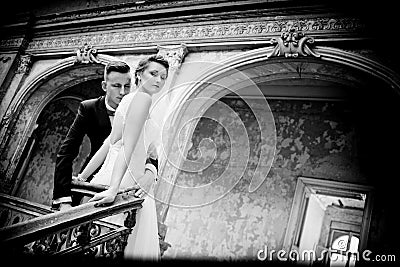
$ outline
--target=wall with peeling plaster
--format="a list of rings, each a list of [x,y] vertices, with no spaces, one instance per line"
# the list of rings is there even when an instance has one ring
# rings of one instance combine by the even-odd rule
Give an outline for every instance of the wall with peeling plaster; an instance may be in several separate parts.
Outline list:
[[[271,169],[262,186],[252,193],[247,192],[254,164],[258,161],[259,149],[265,141],[260,142],[258,128],[253,114],[243,101],[228,98],[222,100],[238,113],[248,132],[251,150],[248,168],[239,182],[226,196],[208,205],[201,207],[188,209],[170,206],[165,223],[168,227],[165,241],[172,245],[165,253],[165,258],[185,258],[256,259],[258,250],[267,246],[272,249],[281,249],[289,217],[298,176],[309,176],[332,180],[359,183],[365,182],[359,171],[355,150],[357,142],[349,104],[345,102],[340,102],[273,100],[268,101],[274,116],[277,134],[276,155]],[[248,137],[235,135],[235,131],[228,134],[214,120],[200,119],[192,139],[192,146],[188,153],[188,158],[193,160],[200,156],[200,150],[206,158],[216,152],[216,158],[210,166],[201,172],[179,171],[177,184],[190,186],[204,184],[214,181],[223,171],[231,157],[236,157],[229,152],[230,143]],[[205,116],[216,117],[222,120],[232,120],[227,123],[239,123],[214,106],[206,111]],[[197,196],[180,192],[171,197],[183,200]],[[262,100],[248,99],[253,109],[262,104]],[[214,141],[216,149],[208,142],[204,142],[202,147],[198,148],[199,141],[206,138]]]
[[[101,80],[94,80],[81,83],[58,95],[66,97],[53,100],[45,107],[37,121],[38,127],[34,135],[36,142],[30,157],[26,170],[15,194],[18,197],[50,206],[52,197],[54,172],[56,160],[56,156],[60,146],[68,131],[70,126],[73,122],[79,105],[80,99],[86,99],[96,97],[103,94],[100,86]],[[90,143],[87,137],[85,137],[78,156],[75,160],[73,166],[73,175],[77,175],[83,164],[86,157],[89,153],[90,149]],[[77,98],[71,98],[68,96],[74,96]]]

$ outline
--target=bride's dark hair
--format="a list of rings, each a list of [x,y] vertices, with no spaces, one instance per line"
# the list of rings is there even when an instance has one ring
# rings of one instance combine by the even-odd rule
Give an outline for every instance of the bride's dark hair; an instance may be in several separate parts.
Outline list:
[[[139,81],[138,75],[144,71],[148,66],[150,62],[155,62],[160,64],[166,68],[168,74],[169,66],[169,64],[167,60],[166,60],[160,55],[153,55],[140,60],[135,70],[135,83],[136,87],[138,85]]]

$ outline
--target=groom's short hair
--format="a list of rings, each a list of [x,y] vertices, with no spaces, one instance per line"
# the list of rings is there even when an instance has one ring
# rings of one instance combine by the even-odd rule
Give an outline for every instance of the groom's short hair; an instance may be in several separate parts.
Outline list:
[[[122,61],[110,61],[110,62],[106,64],[104,72],[104,81],[106,81],[107,77],[108,74],[112,72],[125,73],[126,73],[130,72],[130,68],[128,64]]]

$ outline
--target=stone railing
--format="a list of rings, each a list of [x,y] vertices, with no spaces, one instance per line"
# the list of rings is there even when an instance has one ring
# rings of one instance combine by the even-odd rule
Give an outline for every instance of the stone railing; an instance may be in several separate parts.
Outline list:
[[[7,195],[0,194],[0,240],[1,252],[9,256],[28,255],[76,255],[94,257],[122,258],[128,235],[136,222],[136,211],[142,207],[143,199],[134,197],[131,191],[127,190],[118,194],[115,201],[112,205],[104,207],[94,207],[94,203],[86,203],[65,211],[55,212],[48,207]],[[74,182],[73,193],[89,196],[106,188],[102,186],[79,182]],[[101,219],[118,213],[128,213],[123,226],[107,222]]]

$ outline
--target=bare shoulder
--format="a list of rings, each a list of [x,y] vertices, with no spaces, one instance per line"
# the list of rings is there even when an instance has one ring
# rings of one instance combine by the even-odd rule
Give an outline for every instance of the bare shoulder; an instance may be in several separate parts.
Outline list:
[[[135,99],[137,99],[142,100],[147,99],[151,100],[151,96],[146,93],[138,92],[132,92],[123,97],[119,106],[128,105]]]
[[[141,100],[151,100],[152,98],[149,94],[142,92],[137,92],[134,97],[135,97]]]

